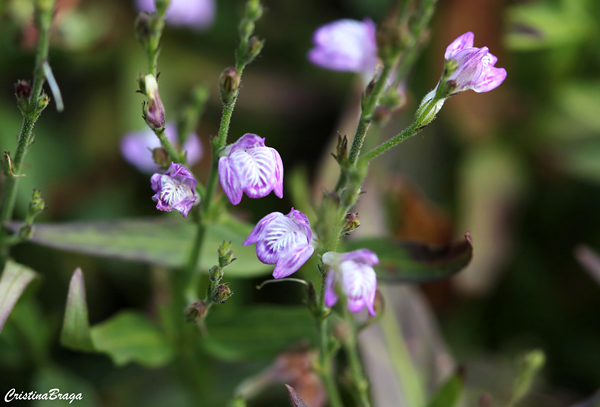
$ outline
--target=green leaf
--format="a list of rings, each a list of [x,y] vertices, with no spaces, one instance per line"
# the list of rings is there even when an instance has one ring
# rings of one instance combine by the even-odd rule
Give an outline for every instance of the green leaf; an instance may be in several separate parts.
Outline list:
[[[92,327],[91,334],[95,350],[108,354],[116,365],[124,365],[130,362],[135,362],[148,367],[158,367],[167,364],[173,356],[173,350],[162,333],[143,315],[129,311],[124,311],[104,322]]]
[[[380,267],[376,267],[377,276],[381,281],[394,282],[421,283],[434,281],[450,277],[468,265],[472,257],[472,248],[470,236],[467,232],[463,241],[440,247],[434,247],[419,243],[380,238],[369,238],[347,242],[345,246],[346,251],[361,249],[370,249],[378,255],[380,262]]]
[[[461,372],[458,372],[453,375],[444,383],[440,387],[432,399],[427,405],[427,407],[453,407],[458,406],[464,389],[464,380]]]
[[[12,261],[8,261],[6,265],[0,281],[0,333],[4,325],[13,308],[25,289],[29,284],[37,275],[34,271],[24,266]]]
[[[67,347],[75,350],[88,351],[92,351],[94,347],[92,343],[88,318],[88,313],[84,281],[83,272],[79,268],[75,270],[70,283],[61,337],[61,343]]]
[[[316,334],[316,325],[314,319],[306,307],[295,306],[291,307],[257,306],[238,312],[228,318],[217,318],[216,313],[207,317],[207,326],[209,335],[202,342],[202,346],[213,356],[230,361],[238,361],[271,358],[295,343],[305,340],[312,341]]]
[[[535,377],[545,364],[545,354],[540,350],[533,350],[523,355],[519,362],[518,370],[512,396],[508,406],[511,407],[517,405],[518,402],[526,396],[533,384]]]
[[[160,218],[158,219],[131,219],[101,222],[77,222],[58,224],[36,224],[32,242],[62,250],[78,252],[98,256],[172,267],[182,267],[185,263],[196,232],[196,226],[191,223],[180,220]],[[272,271],[272,267],[259,262],[256,256],[254,246],[243,246],[243,242],[252,230],[253,226],[233,219],[229,219],[223,222],[209,226],[201,256],[199,269],[206,271],[218,262],[217,248],[225,240],[232,241],[234,255],[238,260],[227,267],[227,274],[232,277],[253,277],[266,274]],[[7,226],[16,232],[20,227],[20,223],[12,222]]]

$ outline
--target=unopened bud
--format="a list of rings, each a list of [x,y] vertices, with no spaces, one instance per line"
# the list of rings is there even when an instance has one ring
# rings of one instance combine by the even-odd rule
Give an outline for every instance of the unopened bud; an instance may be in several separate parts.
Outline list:
[[[29,99],[30,96],[32,91],[32,88],[29,82],[25,80],[20,80],[15,86],[15,92],[18,100],[19,99]]]
[[[425,126],[435,119],[435,117],[442,108],[446,98],[439,98],[437,94],[438,87],[427,94],[423,99],[415,115],[415,122],[419,124],[419,126]]]
[[[206,316],[209,308],[205,306],[207,305],[202,301],[198,300],[188,305],[185,310],[185,314],[188,322],[199,322],[203,320]]]
[[[233,253],[231,249],[231,241],[224,241],[221,245],[218,250],[219,260],[219,265],[220,267],[224,267],[230,264],[235,260],[237,259],[233,258]]]
[[[254,32],[255,26],[254,22],[246,19],[244,19],[240,22],[239,29],[241,37],[246,38],[248,38]]]
[[[338,139],[336,149],[336,153],[334,157],[341,166],[346,166],[349,154],[348,147],[348,140],[346,135],[342,136],[339,132],[338,134]]]
[[[165,122],[165,113],[163,105],[159,95],[158,84],[155,77],[151,74],[145,75],[144,81],[145,91],[148,98],[148,103],[144,109],[144,114],[147,124],[153,129],[158,129],[163,127]]]
[[[256,20],[260,18],[262,16],[263,10],[259,0],[250,0],[247,2],[246,9],[246,17],[251,20]]]
[[[375,108],[375,109],[373,113],[372,119],[374,123],[381,124],[386,124],[389,119],[391,115],[391,112],[389,107],[381,105],[380,105]]]
[[[348,213],[345,217],[344,224],[342,230],[342,235],[349,235],[349,234],[360,226],[360,221],[358,217],[358,213]]]
[[[222,268],[219,266],[214,265],[209,271],[209,279],[214,282],[218,282],[222,279],[224,274]]]
[[[228,285],[230,283],[225,283],[227,284],[222,284],[216,287],[216,288],[213,294],[214,300],[216,302],[220,303],[224,303],[233,293],[229,288]]]
[[[234,95],[237,91],[239,87],[240,83],[240,76],[237,70],[233,67],[229,67],[224,70],[221,75],[219,81],[219,86],[221,99],[223,103],[227,103]]]
[[[38,110],[41,111],[45,109],[48,105],[50,103],[50,99],[48,95],[47,95],[44,91],[38,100]]]
[[[160,14],[164,14],[166,11],[171,1],[172,0],[156,0],[156,9]]]
[[[147,48],[147,47],[152,36],[152,31],[150,25],[150,15],[146,12],[141,12],[137,17],[134,24],[136,37],[142,48]]]
[[[395,58],[403,47],[403,36],[401,27],[397,24],[397,20],[394,18],[387,18],[381,25],[376,34],[377,47],[379,56],[384,63],[393,63],[392,59]]]
[[[167,167],[170,165],[171,161],[170,157],[166,149],[162,147],[159,147],[152,150],[152,154],[154,162],[160,167]]]
[[[43,199],[41,197],[41,192],[38,190],[34,189],[32,195],[32,199],[29,206],[29,212],[32,214],[36,215],[43,211],[45,207],[45,203]]]
[[[247,45],[247,63],[249,63],[257,56],[258,56],[264,46],[264,41],[260,40],[256,37],[252,37],[249,41]]]

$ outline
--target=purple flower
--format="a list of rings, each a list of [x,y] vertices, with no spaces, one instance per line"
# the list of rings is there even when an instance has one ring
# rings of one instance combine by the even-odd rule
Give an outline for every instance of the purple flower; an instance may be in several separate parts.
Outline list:
[[[244,193],[251,198],[257,198],[266,197],[272,190],[278,198],[283,198],[283,165],[279,153],[274,149],[265,146],[264,139],[254,134],[246,134],[231,146],[226,157],[221,157],[218,164],[219,177],[223,190],[233,205],[239,204]]]
[[[309,51],[308,58],[311,62],[319,66],[330,70],[356,72],[361,73],[368,78],[367,82],[372,78],[374,69],[379,61],[377,53],[376,28],[372,20],[367,18],[362,21],[347,19],[338,20],[325,25],[316,30],[313,36],[314,48]]]
[[[507,74],[505,68],[495,68],[494,66],[498,58],[491,54],[487,47],[479,48],[473,47],[474,41],[474,33],[468,32],[455,39],[446,49],[445,58],[448,61],[452,59],[456,61],[457,65],[457,69],[448,79],[448,81],[454,81],[456,87],[452,90],[452,94],[466,90],[472,89],[477,93],[487,92],[496,88],[503,82]]]
[[[273,274],[275,279],[286,277],[297,271],[310,257],[314,251],[312,244],[312,233],[308,219],[303,213],[292,208],[288,216],[278,212],[271,213],[260,220],[244,243],[244,245],[256,244],[256,251],[258,259],[265,264],[276,264]]]
[[[168,170],[163,174],[156,173],[151,178],[151,184],[152,188],[156,193],[152,198],[157,204],[157,209],[163,211],[171,212],[175,210],[186,217],[188,213],[194,204],[199,201],[199,197],[196,192],[196,186],[197,182],[189,170],[184,165],[178,164],[172,162]]]
[[[159,93],[157,79],[151,74],[145,75],[145,91],[148,98],[148,103],[144,108],[144,117],[149,127],[153,129],[158,129],[163,127],[165,122],[165,111]]]
[[[145,173],[153,173],[162,170],[154,161],[152,155],[152,150],[161,146],[160,141],[151,129],[146,128],[145,130],[127,133],[122,139],[120,148],[122,154],[127,161]],[[191,133],[184,144],[183,149],[186,153],[188,164],[191,166],[200,161],[203,153],[203,149],[199,138],[196,133]],[[177,144],[177,132],[176,125],[172,122],[165,123],[165,132],[167,137],[172,144]]]
[[[370,314],[375,317],[374,302],[377,286],[376,274],[372,266],[380,263],[376,254],[366,249],[362,249],[347,253],[342,253],[328,252],[323,255],[322,261],[330,267],[326,282],[325,303],[329,308],[337,302],[338,298],[335,286],[337,282],[347,299],[347,306],[350,311],[354,313],[358,312],[366,306]]]
[[[215,0],[171,0],[170,4],[165,17],[167,23],[174,26],[186,26],[196,30],[206,30],[214,23],[216,7]],[[139,11],[143,11],[151,13],[155,11],[155,0],[136,0],[136,4]]]

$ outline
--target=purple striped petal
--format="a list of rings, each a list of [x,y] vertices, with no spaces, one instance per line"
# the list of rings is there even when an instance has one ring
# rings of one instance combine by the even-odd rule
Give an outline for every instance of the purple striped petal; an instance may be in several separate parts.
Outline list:
[[[260,220],[254,228],[250,235],[248,237],[242,245],[248,245],[253,244],[259,241],[260,237],[265,229],[269,226],[272,221],[279,217],[284,217],[286,216],[279,212],[273,212]]]
[[[313,246],[307,245],[309,246],[300,246],[289,252],[284,256],[278,259],[276,266],[273,273],[273,277],[277,279],[286,277],[294,273],[310,258],[314,251]]]
[[[157,209],[163,211],[171,212],[175,210],[186,217],[193,205],[199,201],[199,197],[196,192],[196,181],[193,176],[187,168],[180,164],[171,163],[169,169],[163,174],[154,174],[151,178],[151,187],[156,193],[152,198],[157,204]]]
[[[452,58],[460,51],[467,48],[472,48],[474,44],[474,35],[472,32],[468,32],[455,39],[447,48],[445,54],[445,59],[448,60]]]
[[[335,305],[338,300],[338,296],[335,289],[335,272],[332,270],[330,270],[327,276],[325,290],[325,304],[327,307],[331,307]]]
[[[479,80],[474,87],[473,90],[478,93],[487,92],[492,90],[499,86],[505,79],[507,75],[506,69],[502,68],[491,68],[487,73],[487,75]]]

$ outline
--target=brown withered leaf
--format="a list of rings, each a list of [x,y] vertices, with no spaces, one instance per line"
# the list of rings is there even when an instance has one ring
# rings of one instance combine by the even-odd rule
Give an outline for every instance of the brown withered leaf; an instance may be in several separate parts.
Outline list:
[[[298,395],[294,389],[294,388],[286,384],[285,385],[288,390],[292,404],[295,407],[309,407]]]

